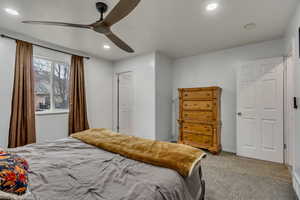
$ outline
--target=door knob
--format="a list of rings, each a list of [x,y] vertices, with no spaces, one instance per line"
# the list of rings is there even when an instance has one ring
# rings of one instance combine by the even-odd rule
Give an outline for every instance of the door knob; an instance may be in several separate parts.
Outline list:
[[[242,113],[240,112],[237,113],[238,116],[242,116]]]

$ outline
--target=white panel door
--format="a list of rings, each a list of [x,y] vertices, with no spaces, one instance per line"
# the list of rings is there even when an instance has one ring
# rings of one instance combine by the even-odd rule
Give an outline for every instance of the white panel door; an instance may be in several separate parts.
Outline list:
[[[119,75],[119,126],[119,132],[122,133],[130,135],[134,134],[133,133],[133,101],[134,97],[133,95],[134,88],[133,90],[134,85],[133,76],[132,72],[128,72]]]
[[[267,59],[255,61],[241,67],[238,72],[237,90],[237,151],[238,155],[253,158],[282,163],[283,161],[283,81],[283,58],[270,58],[272,59]]]

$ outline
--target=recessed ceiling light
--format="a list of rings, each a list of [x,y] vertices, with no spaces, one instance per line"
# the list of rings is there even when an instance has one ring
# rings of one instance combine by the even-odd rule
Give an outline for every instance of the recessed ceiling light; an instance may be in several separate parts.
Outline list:
[[[108,45],[104,45],[103,48],[108,50],[108,49],[112,48]]]
[[[254,23],[251,23],[244,25],[244,28],[247,30],[252,30],[256,28],[256,24]]]
[[[8,14],[16,16],[20,15],[19,14],[19,12],[13,9],[9,8],[5,8],[5,10]]]
[[[209,11],[211,11],[216,10],[219,6],[219,4],[217,3],[210,3],[206,6],[206,10]]]

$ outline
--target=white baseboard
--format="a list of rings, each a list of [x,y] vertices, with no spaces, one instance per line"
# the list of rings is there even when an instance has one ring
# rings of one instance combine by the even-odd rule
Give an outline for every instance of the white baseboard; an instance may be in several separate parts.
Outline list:
[[[300,178],[298,173],[294,173],[293,178],[293,183],[294,189],[298,197],[299,200],[300,198]]]
[[[222,147],[222,151],[232,153],[237,153],[235,149],[234,148]]]

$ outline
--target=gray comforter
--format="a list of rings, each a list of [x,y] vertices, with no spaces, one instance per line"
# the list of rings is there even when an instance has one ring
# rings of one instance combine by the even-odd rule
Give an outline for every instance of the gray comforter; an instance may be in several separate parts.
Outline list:
[[[59,140],[52,143],[36,144],[9,150],[22,156],[28,160],[30,167],[30,193],[26,200],[195,200],[197,195],[200,191],[200,179],[197,169],[190,178],[184,178],[175,171],[147,164],[122,157],[117,154],[111,153],[68,137],[67,139]]]

